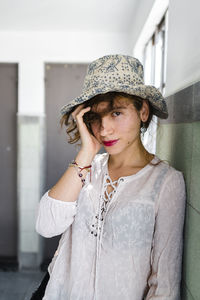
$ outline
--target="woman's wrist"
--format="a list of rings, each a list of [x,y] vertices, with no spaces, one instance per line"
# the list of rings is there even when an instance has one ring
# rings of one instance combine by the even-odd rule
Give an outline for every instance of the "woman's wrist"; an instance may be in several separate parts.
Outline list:
[[[77,173],[80,178],[82,182],[82,186],[86,185],[85,184],[85,177],[88,172],[90,172],[90,182],[91,180],[91,167],[92,167],[91,163],[94,157],[94,156],[91,155],[83,151],[80,151],[73,162],[70,165],[75,167],[77,171]]]
[[[75,159],[75,160],[77,163],[78,164],[84,167],[85,166],[90,165],[94,157],[94,155],[89,154],[91,153],[87,153],[84,151],[80,150]]]

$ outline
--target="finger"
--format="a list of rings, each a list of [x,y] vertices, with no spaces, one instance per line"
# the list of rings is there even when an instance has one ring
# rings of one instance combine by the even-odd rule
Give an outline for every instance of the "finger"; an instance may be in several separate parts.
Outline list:
[[[82,105],[84,104],[80,105],[73,111],[72,116],[75,120],[76,117],[83,108],[84,105]]]
[[[82,118],[85,113],[91,109],[91,107],[86,107],[88,108],[81,109],[81,111],[75,116],[76,118],[76,120],[81,121],[82,121]]]

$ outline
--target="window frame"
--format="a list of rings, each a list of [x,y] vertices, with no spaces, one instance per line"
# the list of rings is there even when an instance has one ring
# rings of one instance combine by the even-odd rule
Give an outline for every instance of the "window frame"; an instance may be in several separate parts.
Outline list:
[[[165,93],[166,81],[166,74],[167,46],[167,38],[168,18],[168,7],[164,14],[159,23],[156,27],[153,33],[144,46],[143,53],[144,78],[146,79],[147,77],[147,52],[149,45],[151,46],[151,55],[150,62],[151,68],[148,72],[150,72],[150,81],[144,83],[148,84],[153,85],[155,86],[155,77],[156,71],[155,73],[156,65],[156,50],[157,42],[160,34],[162,37],[161,63],[160,78],[160,85],[155,87],[157,87],[163,94]]]

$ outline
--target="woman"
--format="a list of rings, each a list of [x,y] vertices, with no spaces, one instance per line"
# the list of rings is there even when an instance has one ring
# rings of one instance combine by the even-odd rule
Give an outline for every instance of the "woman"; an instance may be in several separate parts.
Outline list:
[[[140,133],[144,133],[151,121],[153,114],[161,118],[167,118],[168,114],[165,100],[155,87],[143,85],[143,68],[140,62],[131,56],[119,55],[107,55],[96,60],[89,65],[81,96],[64,106],[61,110],[62,115],[61,124],[65,123],[70,138],[69,142],[74,143],[81,139],[81,147],[74,161],[70,163],[66,171],[56,184],[44,194],[39,204],[36,225],[37,232],[47,238],[62,234],[58,248],[48,269],[49,280],[46,286],[43,281],[44,300],[136,300],[175,300],[180,299],[180,290],[183,231],[186,192],[183,174],[145,149],[142,143]],[[103,145],[106,152],[102,154],[97,154]]]

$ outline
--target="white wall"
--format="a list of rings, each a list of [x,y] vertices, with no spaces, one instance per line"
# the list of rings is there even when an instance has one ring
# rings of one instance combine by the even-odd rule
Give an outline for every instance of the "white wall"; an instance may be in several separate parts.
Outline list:
[[[193,0],[189,1],[185,0],[170,0],[169,5],[169,16],[168,39],[167,66],[167,68],[166,97],[190,85],[195,82],[200,80],[200,36],[199,32],[200,24],[200,0]]]
[[[44,62],[82,63],[89,62],[101,56],[108,54],[120,53],[123,54],[132,54],[130,39],[128,34],[105,33],[73,32],[60,33],[58,32],[0,32],[0,62],[15,62],[19,63],[19,76],[18,81],[19,85],[18,98],[18,113],[25,115],[40,115],[44,114]]]

